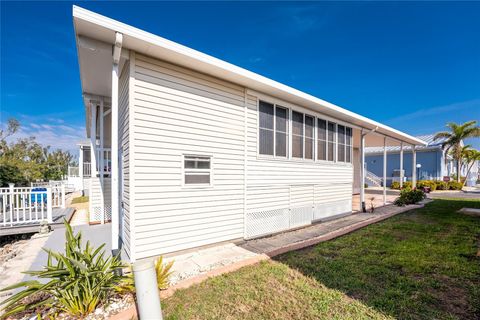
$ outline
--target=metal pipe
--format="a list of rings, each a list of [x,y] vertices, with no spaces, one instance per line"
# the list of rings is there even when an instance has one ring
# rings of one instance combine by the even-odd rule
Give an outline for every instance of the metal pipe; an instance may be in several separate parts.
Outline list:
[[[143,320],[148,319],[162,320],[163,319],[155,269],[153,261],[144,261],[138,261],[133,264],[132,269],[134,276],[135,286],[137,301],[139,319]]]

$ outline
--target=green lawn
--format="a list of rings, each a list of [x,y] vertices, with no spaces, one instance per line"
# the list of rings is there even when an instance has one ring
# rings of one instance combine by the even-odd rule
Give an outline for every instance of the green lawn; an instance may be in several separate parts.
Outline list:
[[[450,200],[436,200],[424,208],[409,212],[363,229],[346,236],[305,249],[285,254],[270,261],[243,268],[236,272],[210,279],[198,285],[178,291],[170,298],[162,302],[166,319],[317,319],[321,318],[350,319],[379,319],[391,317],[405,319],[480,319],[480,259],[477,255],[480,243],[480,218],[455,213],[461,207],[480,207],[480,201]]]

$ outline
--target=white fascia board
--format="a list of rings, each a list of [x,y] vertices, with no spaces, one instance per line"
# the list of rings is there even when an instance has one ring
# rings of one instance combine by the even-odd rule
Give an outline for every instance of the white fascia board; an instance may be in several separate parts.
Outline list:
[[[115,40],[115,32],[121,32],[124,37],[124,47],[132,50],[141,53],[193,69],[243,86],[250,89],[268,94],[304,107],[310,108],[369,130],[377,128],[376,132],[407,143],[424,146],[426,142],[400,131],[350,111],[301,91],[211,56],[150,33],[73,5],[73,18],[92,24],[92,32],[89,36],[99,35],[101,41],[107,41],[113,44]]]

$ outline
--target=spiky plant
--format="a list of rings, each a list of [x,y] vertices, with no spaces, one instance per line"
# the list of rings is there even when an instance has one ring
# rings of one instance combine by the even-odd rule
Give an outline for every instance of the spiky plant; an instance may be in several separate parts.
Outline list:
[[[20,288],[24,288],[1,303],[5,312],[2,317],[7,317],[18,313],[35,312],[37,308],[49,309],[53,312],[65,312],[73,316],[83,317],[95,310],[97,306],[105,302],[124,277],[118,272],[123,266],[119,258],[115,256],[105,257],[104,244],[95,249],[87,242],[84,248],[82,244],[82,237],[80,232],[74,235],[71,226],[65,222],[66,229],[65,234],[66,238],[65,253],[54,252],[48,249],[44,249],[48,254],[47,266],[42,270],[24,272],[45,281],[34,280],[21,282],[15,285],[0,290],[5,291]]]
[[[453,157],[456,162],[457,170],[457,181],[460,182],[460,174],[462,162],[462,144],[464,139],[471,138],[480,137],[480,127],[476,125],[478,121],[469,121],[462,124],[461,125],[451,122],[447,124],[449,131],[445,131],[437,133],[434,137],[434,141],[443,138],[446,140],[442,143],[442,147],[445,153],[446,154],[451,153]]]

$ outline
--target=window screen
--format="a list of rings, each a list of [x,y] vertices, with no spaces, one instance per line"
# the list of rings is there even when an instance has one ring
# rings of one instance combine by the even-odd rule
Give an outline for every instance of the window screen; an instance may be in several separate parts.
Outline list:
[[[320,160],[327,160],[327,124],[326,120],[318,119],[317,124],[317,159]]]
[[[352,163],[352,128],[347,127],[346,130],[346,162],[351,163]]]
[[[292,156],[298,158],[303,158],[303,143],[304,137],[303,114],[298,112],[293,111],[292,114]]]
[[[202,184],[211,185],[211,157],[203,156],[190,156],[184,155],[184,182],[186,185],[195,184]]]
[[[273,155],[274,153],[274,106],[271,104],[261,101],[260,100],[259,107],[259,153],[266,155]]]
[[[305,159],[312,159],[313,161],[313,156],[314,152],[313,149],[314,145],[313,141],[314,137],[314,118],[311,116],[305,115]]]
[[[338,131],[338,144],[337,148],[338,152],[338,158],[337,158],[339,162],[345,162],[345,127],[341,125],[338,125],[337,129]]]
[[[288,144],[288,109],[276,106],[275,109],[275,156],[285,157],[287,156]]]
[[[336,161],[335,156],[336,152],[335,148],[336,138],[336,124],[332,122],[328,122],[328,148],[327,152],[328,156],[328,161]]]

